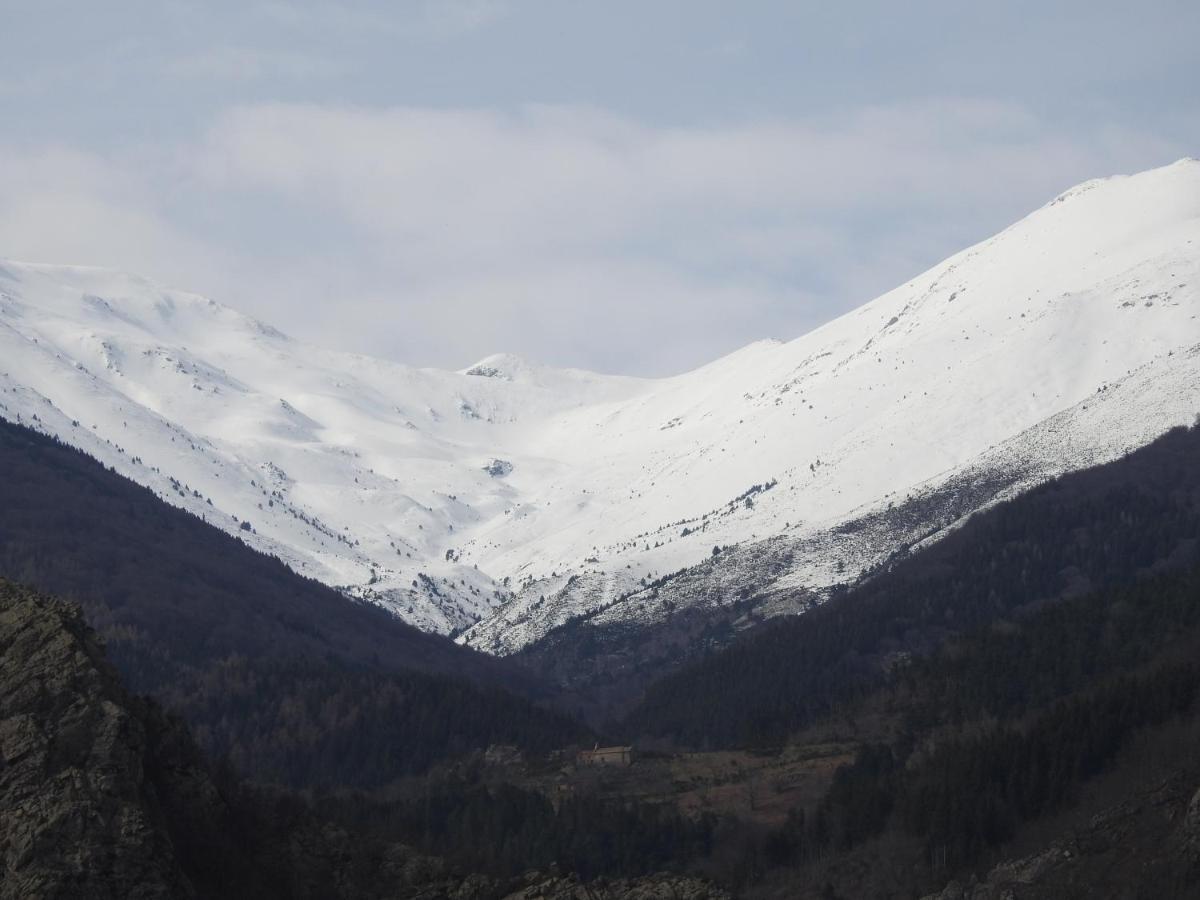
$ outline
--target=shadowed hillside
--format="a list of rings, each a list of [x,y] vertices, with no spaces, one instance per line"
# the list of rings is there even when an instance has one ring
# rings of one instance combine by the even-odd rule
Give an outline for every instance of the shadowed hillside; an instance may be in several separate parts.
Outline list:
[[[248,786],[209,765],[181,721],[164,713],[155,702],[129,695],[76,607],[0,580],[0,810],[0,898],[55,900],[163,900],[188,897],[317,900],[337,898],[407,898],[481,900],[535,896],[560,900],[631,900],[672,897],[690,900],[720,900],[727,895],[696,880],[666,875],[582,885],[576,878],[536,871],[512,878],[463,873],[397,842],[320,819],[297,794]]]
[[[774,744],[818,717],[831,715],[884,682],[887,672],[908,658],[929,653],[953,636],[1001,620],[1028,615],[1044,605],[1103,587],[1136,581],[1155,573],[1187,568],[1200,557],[1200,429],[1178,429],[1117,462],[1064,476],[970,519],[959,531],[927,549],[897,560],[805,615],[769,623],[728,648],[652,685],[624,725],[627,732],[669,737],[685,744],[718,746]]]
[[[300,785],[382,783],[446,756],[499,741],[542,750],[583,736],[580,726],[512,692],[536,695],[535,685],[516,668],[411,628],[380,608],[352,601],[240,543],[236,539],[167,504],[83,454],[29,429],[0,421],[0,575],[78,601],[132,690],[152,694],[169,708],[183,714],[208,753],[230,758],[239,770],[258,779]]]

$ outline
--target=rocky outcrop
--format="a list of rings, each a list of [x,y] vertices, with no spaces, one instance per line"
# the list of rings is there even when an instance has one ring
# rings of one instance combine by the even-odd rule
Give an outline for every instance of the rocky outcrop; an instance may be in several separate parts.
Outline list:
[[[125,694],[76,608],[0,583],[0,810],[0,862],[0,898],[168,898],[192,896],[193,891],[179,869],[145,772],[147,736],[140,712]]]
[[[941,891],[923,900],[1055,900],[1062,897],[1122,898],[1153,897],[1163,900],[1200,897],[1200,792],[1192,781],[1178,776],[1097,814],[1086,825],[1038,853],[999,864],[980,878],[952,881]]]
[[[730,894],[701,880],[677,875],[661,874],[632,879],[602,879],[584,884],[571,877],[545,876],[536,873],[526,877],[526,885],[506,895],[503,900],[729,900]]]
[[[1196,870],[1198,886],[1200,886],[1200,789],[1198,789],[1189,802],[1179,833],[1179,843],[1181,854],[1191,865]]]

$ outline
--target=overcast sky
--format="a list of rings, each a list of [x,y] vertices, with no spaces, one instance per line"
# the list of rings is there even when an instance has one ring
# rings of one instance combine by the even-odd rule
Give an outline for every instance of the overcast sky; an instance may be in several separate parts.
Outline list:
[[[756,339],[795,337],[998,230],[1080,180],[1157,166],[1200,153],[1200,6],[1195,0],[977,3],[463,0],[363,3],[0,0],[0,257],[125,268],[234,305],[304,339],[417,364],[460,368],[491,352],[512,351],[547,363],[634,374],[670,374],[693,367]]]

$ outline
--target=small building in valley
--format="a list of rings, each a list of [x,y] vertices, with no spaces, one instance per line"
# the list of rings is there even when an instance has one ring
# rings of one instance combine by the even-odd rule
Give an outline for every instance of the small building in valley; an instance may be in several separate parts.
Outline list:
[[[633,746],[620,746],[600,747],[596,745],[593,749],[580,751],[577,757],[577,763],[582,766],[630,766],[633,761]]]

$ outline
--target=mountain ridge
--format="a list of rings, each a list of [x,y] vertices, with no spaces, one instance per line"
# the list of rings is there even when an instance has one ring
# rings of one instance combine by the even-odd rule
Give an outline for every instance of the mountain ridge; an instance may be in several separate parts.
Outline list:
[[[732,566],[738,555],[711,552],[781,540],[793,546],[792,561],[771,593],[769,613],[799,611],[791,596],[820,597],[912,538],[913,528],[881,532],[870,549],[830,554],[854,521],[878,516],[993,459],[993,475],[1019,454],[1018,436],[1041,429],[1042,463],[1007,485],[1017,492],[1044,478],[1118,455],[1195,416],[1195,404],[1175,386],[1195,383],[1200,255],[1200,162],[1185,160],[1150,172],[1084,182],[1005,229],[865,305],[790,342],[758,342],[688,373],[657,380],[546,368],[506,353],[489,356],[458,372],[423,369],[315,348],[214,302],[101,270],[4,264],[0,282],[1,414],[54,434],[312,577],[386,606],[407,621],[494,653],[512,653],[577,616],[623,616],[637,597],[652,618],[670,612],[646,586],[695,566]],[[727,603],[757,583],[729,568],[728,591],[710,602]]]

